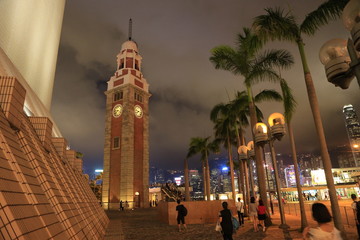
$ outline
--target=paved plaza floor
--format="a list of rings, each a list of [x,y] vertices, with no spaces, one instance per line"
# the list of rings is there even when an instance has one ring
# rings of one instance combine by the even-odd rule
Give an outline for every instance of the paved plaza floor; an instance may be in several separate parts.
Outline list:
[[[105,240],[200,240],[222,240],[222,235],[214,230],[216,224],[200,224],[188,225],[188,229],[186,231],[178,232],[177,226],[171,226],[160,221],[156,208],[144,209],[128,210],[123,212],[117,211],[106,211],[110,221],[105,238]],[[280,223],[280,219],[278,213],[272,216],[273,225],[267,228],[265,232],[260,231],[255,233],[253,230],[252,223],[246,218],[244,227],[241,227],[233,238],[235,240],[247,239],[256,240],[278,240],[282,239],[289,240],[298,240],[302,239],[301,233],[299,232],[300,224],[300,217],[290,215],[286,215],[287,224],[291,227],[287,230],[283,230],[278,227]],[[349,240],[357,239],[356,233],[356,229],[347,227],[346,229],[347,235]],[[309,222],[310,226],[317,226],[311,219]]]

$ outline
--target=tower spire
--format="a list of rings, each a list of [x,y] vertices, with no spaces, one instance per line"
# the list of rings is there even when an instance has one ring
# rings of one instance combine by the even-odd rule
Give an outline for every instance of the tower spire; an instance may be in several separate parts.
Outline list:
[[[129,41],[133,40],[132,39],[132,20],[130,17],[129,22],[128,37]]]

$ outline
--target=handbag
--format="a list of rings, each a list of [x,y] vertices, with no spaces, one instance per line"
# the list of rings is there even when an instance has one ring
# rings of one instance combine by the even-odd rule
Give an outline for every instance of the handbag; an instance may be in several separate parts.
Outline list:
[[[222,230],[222,228],[219,220],[218,220],[215,227],[215,231],[221,232]]]
[[[238,230],[240,226],[239,222],[236,218],[232,216],[232,223],[234,230]]]

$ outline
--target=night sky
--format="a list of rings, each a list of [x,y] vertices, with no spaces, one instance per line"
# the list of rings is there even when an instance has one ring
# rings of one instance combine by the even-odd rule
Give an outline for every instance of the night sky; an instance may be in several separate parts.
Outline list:
[[[232,99],[236,91],[243,91],[243,78],[221,70],[216,70],[209,61],[210,51],[213,47],[225,44],[234,47],[237,34],[241,32],[243,27],[250,27],[254,17],[264,13],[264,8],[277,6],[291,10],[301,23],[304,16],[324,1],[316,0],[290,1],[262,0],[245,1],[233,0],[218,1],[212,0],[151,0],[121,0],[77,0],[67,2],[65,10],[52,104],[52,114],[63,135],[68,141],[71,148],[84,153],[84,170],[89,173],[96,168],[102,168],[103,156],[105,117],[105,97],[106,83],[116,70],[116,56],[120,50],[122,43],[128,39],[128,19],[133,18],[133,38],[138,44],[140,53],[143,58],[142,71],[150,86],[150,166],[181,170],[191,137],[205,137],[213,134],[213,125],[208,118],[213,105]],[[324,27],[313,37],[305,38],[308,61],[317,93],[327,140],[329,148],[348,143],[342,111],[344,104],[352,104],[360,115],[360,102],[359,87],[354,79],[348,90],[342,90],[327,82],[323,66],[319,61],[318,52],[323,43],[333,38],[348,38],[349,35],[339,20]],[[319,150],[319,146],[305,87],[301,63],[296,46],[292,44],[275,42],[267,45],[266,48],[283,48],[292,52],[296,64],[289,70],[281,73],[293,90],[298,104],[297,111],[293,118],[293,128],[298,152],[307,152]],[[266,119],[273,112],[283,112],[281,103],[268,103],[259,105]],[[284,137],[282,141],[275,144],[277,153],[290,153],[288,137]],[[279,89],[278,85],[261,83],[254,88],[254,94],[266,88]],[[190,162],[190,167],[196,166],[200,157],[193,157]],[[250,129],[246,129],[248,142],[250,139]]]

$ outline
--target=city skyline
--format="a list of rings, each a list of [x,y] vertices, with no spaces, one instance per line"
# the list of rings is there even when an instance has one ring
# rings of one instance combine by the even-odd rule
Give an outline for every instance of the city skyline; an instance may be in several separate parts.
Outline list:
[[[52,106],[52,113],[62,133],[68,140],[72,148],[84,153],[84,167],[87,172],[102,167],[104,140],[105,91],[106,84],[116,68],[114,61],[122,43],[127,39],[128,19],[133,18],[133,36],[143,57],[143,67],[144,75],[148,80],[152,96],[150,100],[150,164],[161,167],[175,167],[181,170],[191,137],[204,137],[212,135],[212,125],[209,118],[211,108],[221,102],[226,102],[238,91],[242,91],[242,78],[224,71],[216,70],[209,61],[210,51],[213,47],[225,44],[233,46],[237,35],[245,27],[249,27],[254,17],[263,13],[263,8],[279,6],[286,9],[290,6],[294,14],[302,21],[305,14],[315,9],[323,1],[308,1],[304,4],[293,2],[289,5],[278,1],[255,1],[245,6],[237,1],[229,1],[227,5],[210,0],[205,4],[156,1],[149,3],[143,0],[141,3],[109,1],[101,4],[92,0],[67,2],[65,11]],[[342,90],[327,82],[324,69],[318,58],[318,52],[323,43],[332,38],[346,38],[350,36],[339,20],[324,27],[312,38],[305,38],[306,49],[317,92],[323,122],[329,148],[348,143],[342,115],[342,106],[351,103],[359,113],[359,90],[354,79],[348,90]],[[298,152],[315,152],[319,146],[306,92],[298,54],[295,45],[275,42],[267,45],[271,48],[284,48],[290,50],[295,59],[295,66],[288,71],[283,71],[282,75],[293,89],[298,103],[297,111],[293,118],[294,133]],[[282,112],[282,107],[280,103],[260,104],[266,118],[273,112]],[[275,148],[278,153],[290,153],[287,135],[281,142],[277,142]],[[259,84],[255,92],[269,87],[279,89],[275,84]],[[196,155],[190,162],[190,168],[198,159]],[[250,130],[246,128],[246,138],[250,141]]]

